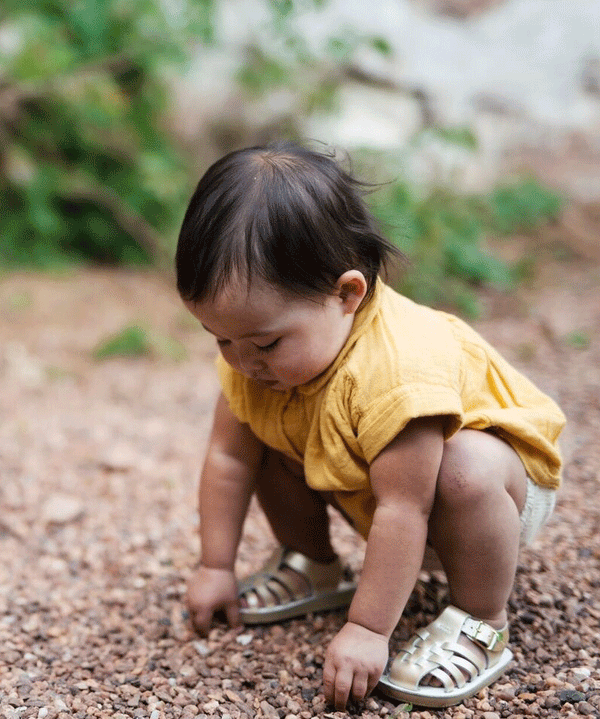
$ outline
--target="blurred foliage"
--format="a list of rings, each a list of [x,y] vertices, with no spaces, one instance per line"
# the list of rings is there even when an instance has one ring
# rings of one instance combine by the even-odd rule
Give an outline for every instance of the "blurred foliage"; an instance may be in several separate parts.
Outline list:
[[[186,351],[183,345],[176,340],[158,333],[148,328],[137,325],[129,325],[113,335],[101,341],[92,353],[95,360],[104,360],[116,357],[135,358],[146,356],[152,356],[177,360],[186,358]]]
[[[474,290],[477,286],[490,285],[505,289],[511,288],[519,277],[521,269],[519,264],[509,265],[493,255],[486,246],[486,238],[491,235],[499,236],[532,231],[544,224],[556,220],[562,209],[561,198],[532,179],[527,179],[496,189],[487,195],[469,196],[459,194],[446,186],[419,192],[406,182],[398,181],[385,185],[370,198],[370,205],[388,237],[409,257],[410,263],[399,282],[401,291],[420,302],[456,306],[469,316],[478,315],[478,304]]]
[[[180,216],[188,185],[186,166],[161,122],[169,71],[185,59],[186,38],[210,42],[212,0],[191,0],[173,5],[167,17],[159,0],[3,0],[0,10],[0,220],[0,264],[8,267],[23,266],[48,267],[85,260],[112,263],[142,263],[161,256],[166,251],[162,237],[172,231]]]
[[[301,21],[304,14],[324,8],[328,0],[268,0],[267,4],[271,13],[261,32],[247,48],[243,64],[236,76],[241,88],[247,92],[249,99],[260,98],[284,91],[288,98],[288,114],[292,116],[307,115],[317,111],[329,111],[335,108],[336,93],[351,66],[357,51],[368,47],[383,56],[390,56],[392,52],[389,42],[382,36],[362,32],[350,27],[344,27],[317,43],[309,32],[302,29]]]
[[[167,5],[158,0],[2,0],[0,16],[0,266],[49,268],[72,262],[147,263],[169,258],[194,178],[190,177],[188,160],[179,151],[163,120],[170,82],[199,44],[217,42],[213,14],[217,0],[178,0]],[[477,312],[472,287],[489,283],[510,288],[517,273],[485,250],[485,235],[529,231],[559,215],[561,200],[532,180],[497,189],[486,197],[463,197],[444,186],[425,193],[400,180],[387,185],[373,198],[373,209],[392,238],[412,260],[401,289],[419,301],[456,304],[469,314]],[[392,51],[386,39],[346,28],[316,43],[298,22],[304,12],[326,5],[326,0],[256,0],[267,18],[258,37],[247,48],[237,78],[244,94],[250,101],[284,93],[290,117],[335,109],[337,91],[349,75],[356,52],[366,48],[387,57]],[[415,147],[438,142],[471,153],[477,146],[470,128],[429,128],[415,138]],[[142,328],[128,328],[108,346],[96,350],[101,355],[146,353],[158,346]]]

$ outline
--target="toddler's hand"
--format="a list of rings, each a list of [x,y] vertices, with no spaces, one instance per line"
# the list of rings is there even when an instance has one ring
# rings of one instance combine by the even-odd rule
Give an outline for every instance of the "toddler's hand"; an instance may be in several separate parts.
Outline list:
[[[343,711],[350,696],[356,700],[362,700],[374,689],[386,665],[389,655],[388,638],[353,622],[347,622],[333,640],[327,650],[323,672],[323,688],[326,699],[333,704],[338,711]]]
[[[194,627],[203,636],[207,634],[215,612],[219,610],[224,610],[229,625],[233,627],[240,625],[237,584],[233,571],[225,569],[217,569],[205,567],[201,564],[194,572],[188,583],[186,601]]]

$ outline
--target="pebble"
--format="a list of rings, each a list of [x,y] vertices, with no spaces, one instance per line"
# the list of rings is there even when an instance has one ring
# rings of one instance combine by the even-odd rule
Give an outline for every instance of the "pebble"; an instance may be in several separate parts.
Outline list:
[[[251,643],[253,639],[254,638],[252,634],[241,634],[236,637],[236,642],[241,645],[245,646]]]
[[[574,679],[578,682],[584,681],[590,677],[592,672],[589,668],[585,667],[576,667],[571,670]]]
[[[593,715],[598,716],[597,709],[587,701],[582,701],[577,704],[577,709],[580,714],[587,715]]]
[[[196,640],[192,642],[193,647],[200,656],[207,656],[211,651],[208,645],[205,641]]]
[[[84,509],[83,504],[79,498],[66,494],[60,493],[56,493],[49,496],[44,502],[41,509],[41,517],[44,522],[48,524],[65,524],[74,521],[82,516]]]
[[[564,690],[558,693],[558,697],[562,703],[575,703],[583,701],[587,698],[582,692],[575,690]]]

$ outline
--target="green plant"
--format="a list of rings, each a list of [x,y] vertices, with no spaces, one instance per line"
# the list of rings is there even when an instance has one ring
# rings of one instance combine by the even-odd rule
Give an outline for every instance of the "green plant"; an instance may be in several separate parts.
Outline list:
[[[556,218],[561,206],[560,198],[541,186],[527,180],[508,187],[496,189],[487,196],[466,196],[447,188],[438,187],[424,193],[402,180],[385,185],[371,196],[370,203],[386,234],[410,258],[410,265],[399,281],[400,290],[413,298],[424,303],[455,305],[470,317],[477,314],[478,306],[473,287],[490,285],[506,289],[512,287],[523,270],[519,264],[510,265],[495,257],[486,247],[487,234],[498,233],[506,234],[530,231]]]
[[[564,206],[564,201],[562,197],[532,178],[527,178],[522,181],[497,187],[488,197],[486,202],[489,212],[489,228],[499,234],[528,233],[545,223],[556,220],[560,215]]]
[[[591,343],[590,335],[588,331],[582,329],[574,331],[568,335],[567,335],[565,339],[568,344],[572,347],[579,350],[583,350],[588,349]]]
[[[298,21],[305,12],[317,12],[327,4],[326,0],[267,0],[266,4],[270,12],[253,42],[248,45],[244,62],[237,75],[241,87],[250,101],[263,98],[284,89],[288,97],[288,111],[291,116],[308,115],[316,111],[330,111],[335,108],[337,91],[358,50],[367,46],[384,56],[392,55],[391,44],[383,37],[366,33],[347,27],[340,28],[338,32],[326,38],[317,46],[298,26]]]
[[[147,356],[153,356],[177,360],[183,359],[186,355],[186,349],[177,341],[139,325],[130,325],[100,342],[91,353],[95,360],[104,360],[116,357],[122,357],[137,358]]]
[[[188,183],[185,164],[161,122],[169,70],[185,59],[186,37],[210,41],[212,0],[185,0],[167,15],[160,0],[4,0],[0,14],[0,129],[0,234],[0,265],[49,267],[72,262],[142,263],[161,256],[165,251],[164,236],[172,232],[184,201]]]

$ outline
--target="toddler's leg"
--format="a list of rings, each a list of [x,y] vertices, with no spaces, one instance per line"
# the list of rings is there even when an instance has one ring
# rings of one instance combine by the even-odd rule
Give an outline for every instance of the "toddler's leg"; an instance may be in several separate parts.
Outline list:
[[[429,524],[429,539],[439,556],[448,577],[451,602],[473,616],[501,629],[506,621],[506,604],[512,588],[517,564],[520,534],[520,512],[525,502],[526,490],[526,472],[518,456],[508,444],[492,433],[464,429],[446,443],[438,480],[434,505]]]
[[[331,562],[336,556],[331,544],[329,528],[329,516],[327,510],[327,503],[320,493],[308,487],[305,481],[303,467],[276,451],[267,448],[257,483],[256,491],[257,497],[277,540],[281,545],[294,550],[318,562]]]
[[[326,498],[306,485],[302,467],[274,451],[266,450],[257,483],[257,496],[280,546],[262,568],[240,584],[240,614],[244,623],[257,624],[290,618],[311,612],[344,607],[350,604],[356,585],[346,578],[343,568],[332,547],[329,532],[329,518]]]
[[[391,696],[420,705],[440,707],[456,704],[493,682],[507,667],[513,655],[507,647],[508,640],[506,604],[513,585],[516,570],[520,536],[520,513],[526,498],[526,473],[518,456],[510,446],[493,434],[480,431],[463,430],[445,444],[429,526],[429,540],[438,554],[448,578],[451,605],[425,629],[420,630],[402,648],[379,684]]]

